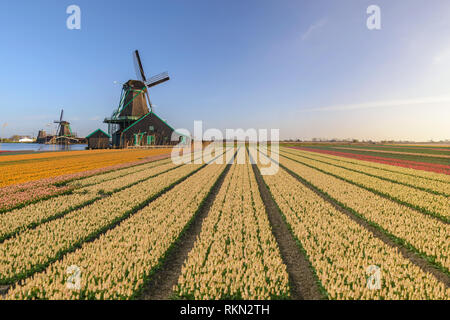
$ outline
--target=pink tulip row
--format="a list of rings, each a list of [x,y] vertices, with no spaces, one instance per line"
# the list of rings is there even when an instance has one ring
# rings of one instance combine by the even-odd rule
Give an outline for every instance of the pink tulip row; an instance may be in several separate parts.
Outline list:
[[[0,188],[0,210],[7,210],[20,205],[63,193],[71,189],[69,186],[57,186],[56,184],[62,183],[68,181],[82,178],[110,171],[129,167],[145,163],[162,159],[169,157],[169,155],[167,154],[148,157],[138,161],[114,165],[96,169],[53,177]]]
[[[446,174],[450,176],[450,166],[448,165],[420,162],[405,160],[382,157],[376,156],[362,155],[344,152],[333,151],[329,150],[324,150],[311,148],[299,147],[291,147],[294,149],[309,151],[320,153],[333,155],[362,160],[386,164],[414,169]]]

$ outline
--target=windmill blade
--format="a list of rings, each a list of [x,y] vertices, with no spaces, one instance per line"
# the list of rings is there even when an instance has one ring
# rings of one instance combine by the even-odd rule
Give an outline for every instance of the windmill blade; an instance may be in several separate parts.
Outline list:
[[[55,136],[59,136],[60,131],[61,127],[61,124],[60,121],[55,132]]]
[[[135,64],[137,64],[138,70],[140,74],[141,78],[141,80],[145,82],[147,81],[145,76],[142,64],[138,50],[135,50],[134,55],[135,60]]]
[[[147,81],[144,81],[144,82],[149,88],[157,85],[166,81],[170,80],[170,78],[168,74],[168,72],[164,72],[152,77]]]
[[[133,54],[133,61],[134,67],[136,78],[136,79],[140,79],[141,77],[141,75],[138,62],[134,51]]]
[[[63,109],[61,110],[60,121],[62,121],[63,117]]]

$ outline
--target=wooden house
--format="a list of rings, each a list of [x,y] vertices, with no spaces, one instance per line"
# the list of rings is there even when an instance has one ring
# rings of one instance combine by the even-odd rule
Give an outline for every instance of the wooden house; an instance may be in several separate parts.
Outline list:
[[[154,113],[153,112],[149,112],[138,120],[123,130],[120,130],[114,134],[116,138],[114,138],[116,145],[122,148],[138,146],[167,145],[177,145],[184,137],[176,133],[174,129]]]
[[[112,137],[100,129],[97,129],[86,137],[86,138],[88,142],[88,148],[91,149],[105,149],[110,148],[110,138]]]

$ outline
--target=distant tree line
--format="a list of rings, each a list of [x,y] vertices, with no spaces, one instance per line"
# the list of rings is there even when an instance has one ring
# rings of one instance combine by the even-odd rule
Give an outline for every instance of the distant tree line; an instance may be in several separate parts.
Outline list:
[[[14,135],[8,138],[0,138],[0,142],[5,143],[10,143],[19,142],[19,140],[23,138],[27,138],[34,139],[33,137],[24,135]]]
[[[425,140],[421,142],[405,140],[388,140],[374,141],[370,139],[368,140],[362,140],[351,138],[344,139],[332,138],[333,139],[323,138],[301,139],[289,138],[291,139],[286,139],[281,141],[284,142],[315,142],[338,143],[363,143],[368,144],[366,143],[372,144],[379,143],[383,144],[404,143],[426,143]],[[431,140],[427,141],[427,143],[450,143],[450,139],[446,139],[438,141]]]

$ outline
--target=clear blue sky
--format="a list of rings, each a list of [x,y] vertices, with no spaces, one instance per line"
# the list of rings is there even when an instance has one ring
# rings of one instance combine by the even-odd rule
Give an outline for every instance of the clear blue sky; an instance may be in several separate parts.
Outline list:
[[[15,134],[37,135],[37,131],[56,118],[62,107],[74,131],[82,136],[99,127],[104,129],[103,118],[110,115],[118,103],[122,83],[135,76],[131,51],[139,48],[147,76],[168,70],[172,80],[151,90],[150,94],[158,114],[176,128],[192,128],[194,120],[203,120],[205,127],[226,128],[280,128],[282,138],[333,138],[438,140],[450,137],[450,0],[370,0],[230,0],[226,1],[210,0],[127,1],[41,0],[37,1],[2,1],[0,7],[0,137]],[[366,26],[366,7],[374,3],[381,7],[382,30],[369,31]],[[66,25],[66,7],[74,3],[81,8],[81,30],[67,30]]]

